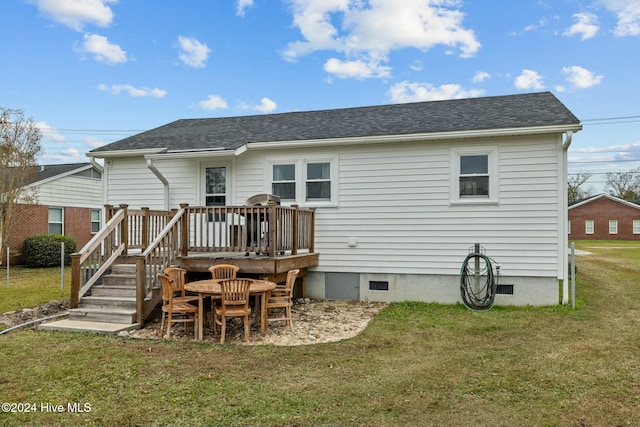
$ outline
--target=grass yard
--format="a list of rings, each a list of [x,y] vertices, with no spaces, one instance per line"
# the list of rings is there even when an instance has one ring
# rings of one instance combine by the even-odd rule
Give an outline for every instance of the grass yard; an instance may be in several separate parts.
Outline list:
[[[22,308],[32,307],[55,300],[64,300],[70,298],[71,278],[71,267],[67,266],[64,270],[64,289],[61,289],[61,274],[60,267],[52,268],[35,268],[9,267],[9,285],[7,288],[7,268],[0,268],[0,314]]]
[[[136,425],[328,426],[473,425],[510,426],[640,426],[640,248],[631,243],[601,244],[578,242],[577,247],[594,254],[578,257],[577,310],[559,306],[542,308],[495,307],[488,312],[472,312],[463,307],[420,303],[394,303],[375,318],[360,336],[343,342],[295,347],[216,345],[188,342],[131,340],[116,337],[24,330],[0,336],[0,395],[4,402],[14,402],[22,413],[0,412],[0,426]]]

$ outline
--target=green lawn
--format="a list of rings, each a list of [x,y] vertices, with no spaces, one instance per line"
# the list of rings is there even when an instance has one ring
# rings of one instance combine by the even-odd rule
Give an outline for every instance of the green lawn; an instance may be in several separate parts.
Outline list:
[[[71,266],[64,268],[64,283],[62,287],[61,272],[60,267],[54,268],[35,268],[9,267],[9,280],[7,281],[7,268],[0,268],[0,313],[11,311],[22,308],[33,307],[54,300],[64,300],[70,298],[71,276]]]
[[[516,426],[640,426],[640,250],[635,243],[616,242],[615,246],[578,241],[577,247],[593,254],[578,257],[578,311],[565,307],[497,307],[485,312],[472,312],[459,305],[442,305],[406,302],[393,304],[378,315],[360,336],[343,342],[293,347],[226,345],[190,342],[137,340],[106,336],[23,330],[0,336],[0,394],[5,402],[29,403],[33,413],[0,413],[0,426],[134,425],[329,426],[469,425]],[[46,404],[63,405],[63,413],[53,413]],[[68,413],[68,405],[79,407],[85,412]]]

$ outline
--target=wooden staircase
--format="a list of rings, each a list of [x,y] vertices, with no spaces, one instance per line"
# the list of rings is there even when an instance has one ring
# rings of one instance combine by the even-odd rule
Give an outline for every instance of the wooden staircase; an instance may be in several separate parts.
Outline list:
[[[65,330],[97,332],[115,334],[121,331],[136,329],[142,326],[136,323],[136,264],[117,264],[112,266],[111,272],[102,277],[102,283],[92,287],[91,295],[81,297],[77,308],[73,308],[69,310],[67,319],[39,325],[42,330]]]

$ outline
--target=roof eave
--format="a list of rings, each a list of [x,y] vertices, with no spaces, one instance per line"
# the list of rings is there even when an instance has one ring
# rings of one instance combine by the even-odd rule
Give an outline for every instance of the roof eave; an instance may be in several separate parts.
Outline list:
[[[571,131],[576,132],[580,131],[583,127],[579,124],[573,124],[569,125],[559,125],[515,128],[493,129],[487,129],[463,131],[433,132],[426,133],[404,134],[385,135],[357,137],[277,141],[250,142],[246,144],[246,149],[271,149],[285,147],[300,147],[334,145],[343,145],[366,144],[396,142],[425,141],[456,139],[462,139],[541,134],[560,134]]]

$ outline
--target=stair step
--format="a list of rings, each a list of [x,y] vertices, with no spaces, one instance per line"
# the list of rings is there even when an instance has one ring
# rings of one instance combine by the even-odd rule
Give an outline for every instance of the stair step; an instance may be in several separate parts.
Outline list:
[[[121,285],[105,285],[103,284],[92,287],[91,292],[91,296],[114,297],[130,297],[135,298],[136,294],[136,290],[135,286]]]
[[[65,331],[72,332],[89,332],[115,335],[123,331],[128,331],[141,328],[143,326],[137,323],[127,324],[123,324],[107,322],[101,322],[80,320],[65,319],[47,323],[42,323],[37,327],[41,330]]]
[[[102,277],[102,285],[107,286],[116,286],[125,285],[135,287],[136,285],[136,279],[135,275],[113,274],[106,275]]]
[[[78,308],[70,309],[68,313],[68,318],[71,320],[81,320],[88,321],[112,323],[131,324],[135,322],[136,318],[136,310],[118,309],[106,309],[84,308],[80,307]]]
[[[131,275],[135,276],[137,270],[137,266],[134,264],[114,264],[111,269],[111,273],[117,275]]]
[[[91,296],[81,297],[79,304],[80,308],[105,309],[131,309],[135,310],[136,302],[136,297],[102,296]]]

